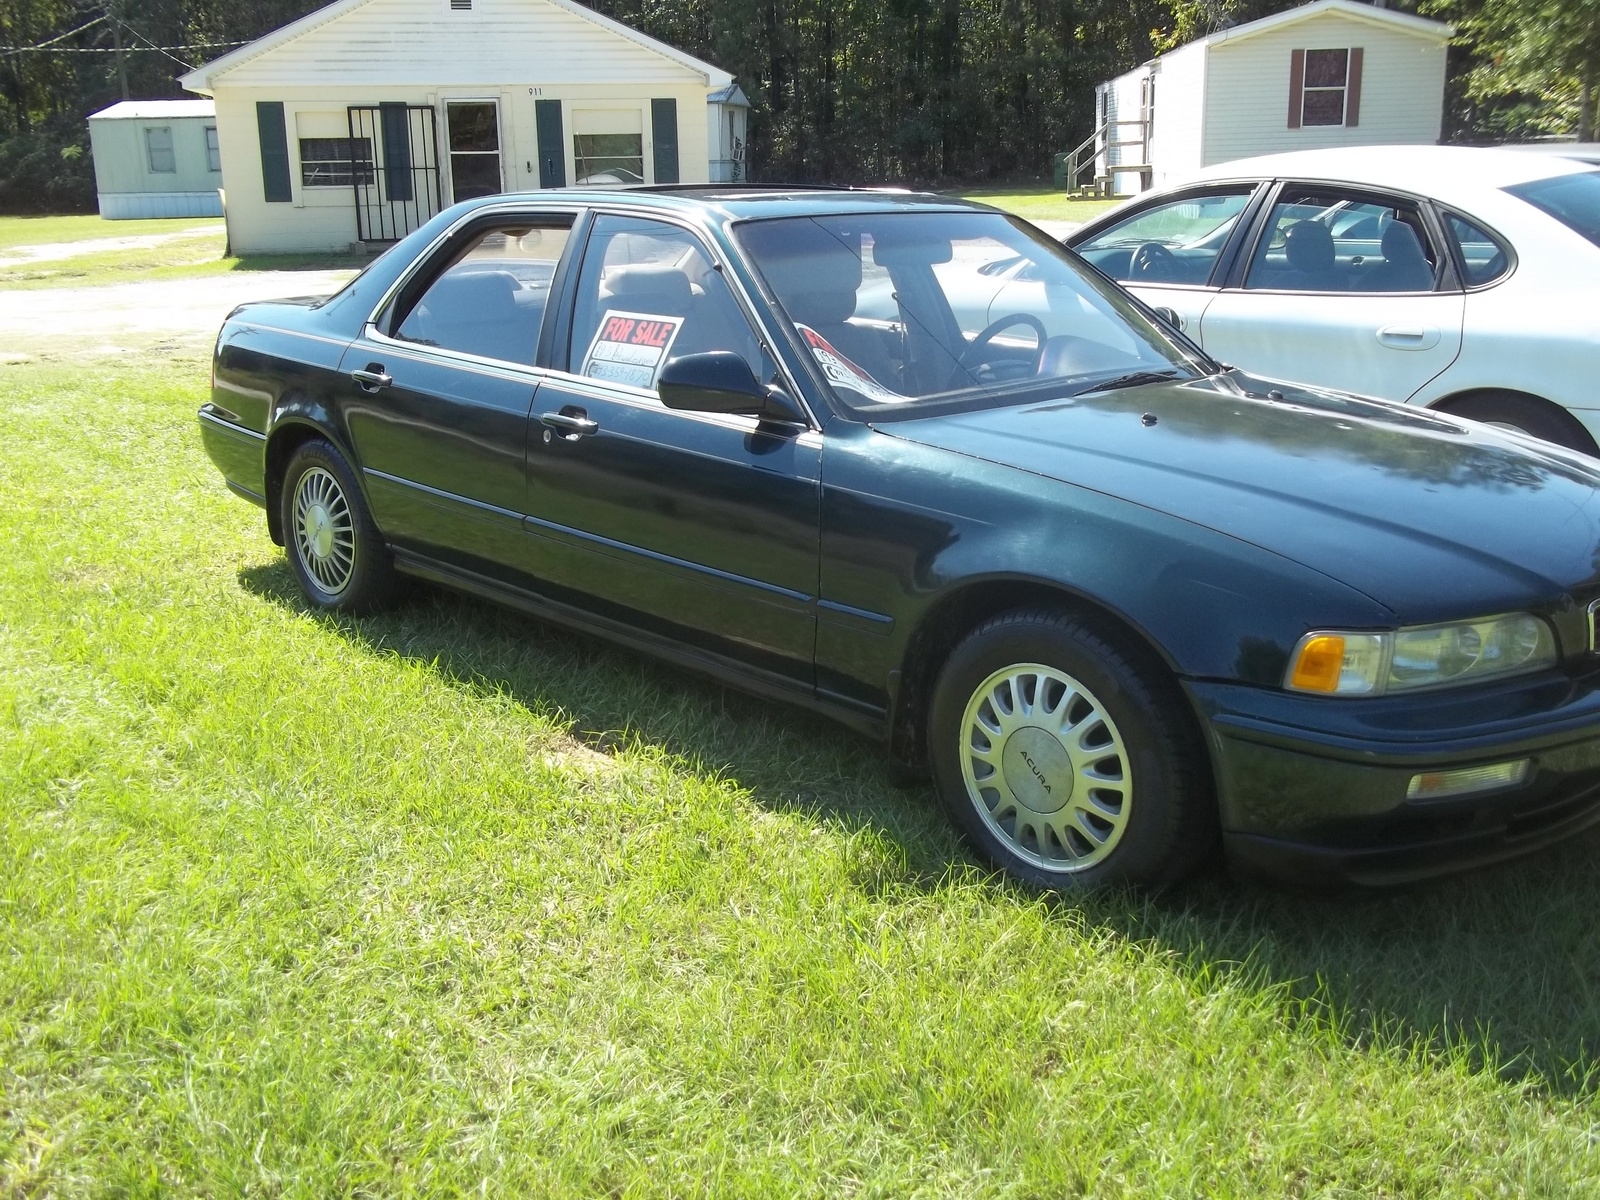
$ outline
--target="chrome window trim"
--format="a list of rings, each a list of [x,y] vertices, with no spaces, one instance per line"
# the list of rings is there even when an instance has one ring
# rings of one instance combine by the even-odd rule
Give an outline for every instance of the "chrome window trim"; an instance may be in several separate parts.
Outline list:
[[[1587,611],[1588,627],[1588,649],[1591,654],[1600,652],[1600,645],[1597,645],[1597,614],[1600,614],[1600,598],[1589,604]]]

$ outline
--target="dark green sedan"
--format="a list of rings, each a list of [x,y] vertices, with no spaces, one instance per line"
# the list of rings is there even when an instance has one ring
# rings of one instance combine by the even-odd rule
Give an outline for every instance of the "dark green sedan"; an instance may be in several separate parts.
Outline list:
[[[1600,672],[1593,617],[1600,600],[1600,466],[1516,434],[1378,401],[1252,378],[1210,360],[1151,311],[1028,225],[989,209],[923,195],[744,188],[551,192],[486,198],[449,209],[385,254],[334,298],[249,305],[230,315],[217,342],[212,396],[199,415],[206,447],[233,491],[260,504],[311,605],[362,611],[392,599],[401,575],[440,581],[819,711],[884,742],[898,776],[931,776],[953,819],[984,855],[1042,887],[1164,883],[1223,853],[1236,867],[1301,882],[1395,883],[1490,862],[1547,845],[1600,821]]]

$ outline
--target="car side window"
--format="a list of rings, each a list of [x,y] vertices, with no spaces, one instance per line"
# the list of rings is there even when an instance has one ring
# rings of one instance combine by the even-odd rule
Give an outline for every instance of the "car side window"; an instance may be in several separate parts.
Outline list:
[[[569,353],[569,369],[576,374],[654,392],[661,369],[670,358],[712,351],[730,351],[745,359],[758,379],[770,382],[776,369],[702,242],[690,232],[657,220],[601,215],[594,222],[579,271]]]
[[[1147,208],[1074,247],[1077,253],[1110,277],[1131,284],[1206,284],[1255,188],[1245,185],[1195,194]]]
[[[1510,266],[1509,254],[1494,236],[1464,218],[1452,213],[1446,216],[1447,228],[1458,249],[1467,287],[1479,287],[1491,283],[1505,275]]]
[[[394,335],[397,339],[513,363],[533,365],[542,321],[548,302],[552,279],[571,232],[566,226],[520,224],[494,227],[476,236],[448,267],[435,278],[400,323]]]
[[[1416,206],[1400,201],[1389,203],[1306,189],[1287,189],[1273,207],[1244,282],[1248,290],[1373,293],[1433,291],[1441,259]]]

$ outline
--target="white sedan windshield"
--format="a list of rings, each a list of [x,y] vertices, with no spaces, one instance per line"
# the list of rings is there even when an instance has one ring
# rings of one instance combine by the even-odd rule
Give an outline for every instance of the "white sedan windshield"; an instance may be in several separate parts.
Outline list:
[[[837,396],[850,407],[894,407],[923,401],[1032,396],[1041,386],[1067,394],[1146,377],[1190,378],[1202,373],[1194,357],[1162,333],[1113,285],[1092,274],[1052,243],[1029,233],[1000,214],[977,212],[895,212],[771,220],[742,224],[735,233]]]

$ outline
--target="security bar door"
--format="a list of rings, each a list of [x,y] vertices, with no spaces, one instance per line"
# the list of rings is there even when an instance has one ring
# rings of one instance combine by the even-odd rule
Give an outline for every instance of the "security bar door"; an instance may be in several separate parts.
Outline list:
[[[491,100],[447,103],[447,118],[453,203],[500,193],[503,189],[497,103]]]

